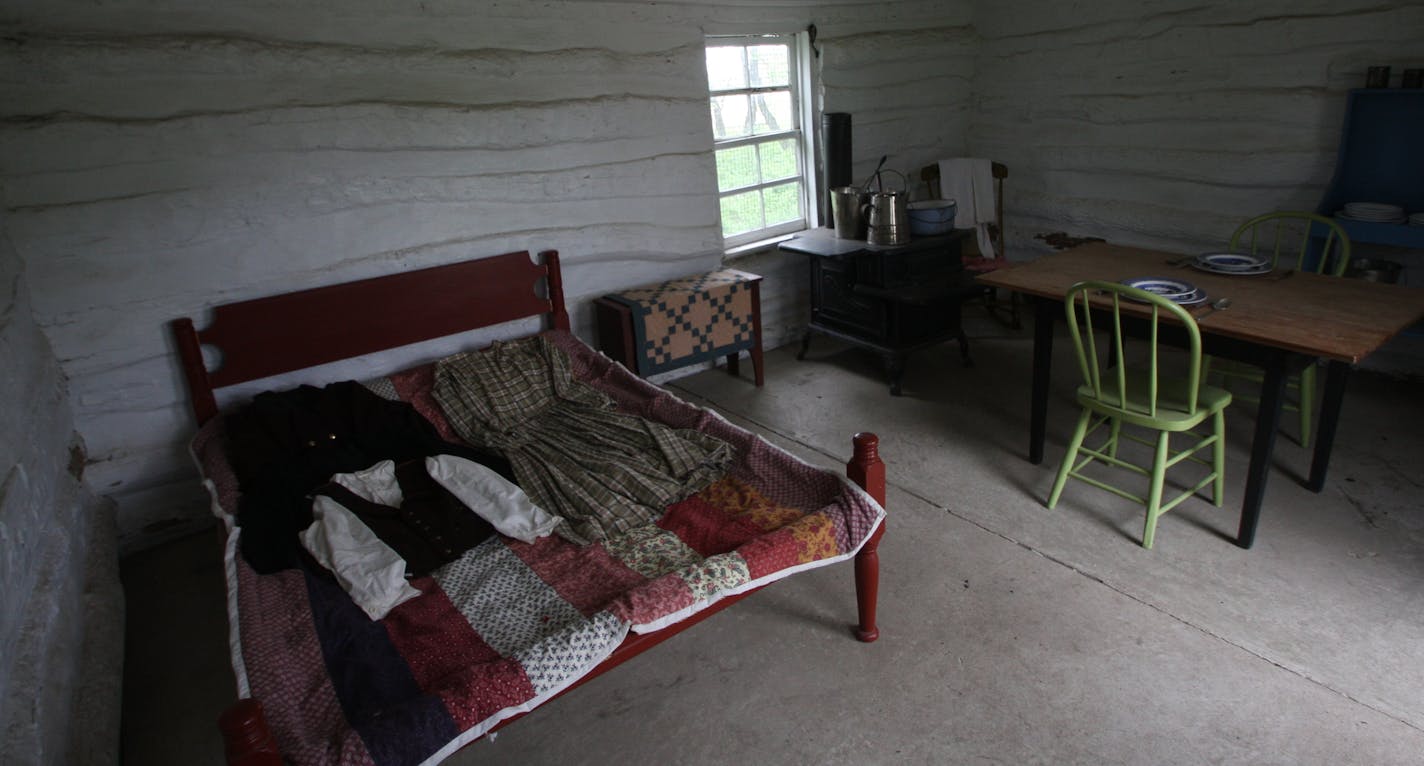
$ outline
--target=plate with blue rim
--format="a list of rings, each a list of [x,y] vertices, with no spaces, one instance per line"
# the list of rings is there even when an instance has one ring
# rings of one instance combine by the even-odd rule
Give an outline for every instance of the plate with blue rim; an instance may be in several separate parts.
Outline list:
[[[1252,275],[1268,273],[1272,270],[1271,259],[1252,254],[1236,253],[1207,253],[1198,256],[1191,262],[1192,266],[1200,270],[1219,274]]]
[[[1162,297],[1174,300],[1188,296],[1198,291],[1195,285],[1182,280],[1160,277],[1142,277],[1122,280],[1122,284],[1158,295]]]
[[[1207,297],[1205,292],[1188,282],[1182,280],[1159,277],[1145,277],[1122,280],[1121,284],[1155,294],[1182,305],[1195,305],[1205,301]]]

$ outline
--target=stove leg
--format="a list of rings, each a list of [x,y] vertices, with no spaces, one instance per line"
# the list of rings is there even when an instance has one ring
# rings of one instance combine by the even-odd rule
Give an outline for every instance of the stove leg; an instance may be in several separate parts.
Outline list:
[[[905,360],[903,354],[886,354],[885,359],[886,368],[890,384],[890,393],[894,396],[900,396],[902,392],[901,383],[905,367]]]

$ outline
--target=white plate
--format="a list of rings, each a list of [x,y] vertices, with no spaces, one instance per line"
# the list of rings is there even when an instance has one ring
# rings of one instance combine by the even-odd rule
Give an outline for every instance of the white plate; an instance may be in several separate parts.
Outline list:
[[[1393,204],[1364,202],[1345,203],[1344,208],[1349,214],[1357,216],[1370,215],[1398,216],[1403,214],[1403,208]]]
[[[1393,224],[1403,223],[1406,220],[1404,216],[1382,217],[1370,217],[1358,215],[1352,215],[1343,211],[1338,211],[1334,216],[1334,218],[1352,221],[1369,222]]]
[[[1180,305],[1187,306],[1196,305],[1205,302],[1208,298],[1207,294],[1203,290],[1197,289],[1194,294],[1185,298],[1174,300]]]
[[[1248,270],[1215,268],[1194,262],[1190,265],[1196,269],[1204,272],[1221,275],[1232,276],[1252,276],[1270,273],[1274,270],[1269,264],[1265,266]]]
[[[1122,280],[1122,284],[1149,292],[1169,299],[1176,300],[1189,296],[1199,291],[1196,287],[1190,283],[1184,281],[1159,277],[1146,277]]]
[[[1254,272],[1263,268],[1270,270],[1270,260],[1257,255],[1238,253],[1208,253],[1197,256],[1192,264],[1210,271],[1223,272]]]

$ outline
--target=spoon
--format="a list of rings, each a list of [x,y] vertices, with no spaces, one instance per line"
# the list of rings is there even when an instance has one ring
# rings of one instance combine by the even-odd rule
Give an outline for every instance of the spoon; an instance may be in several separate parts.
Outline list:
[[[1222,298],[1213,302],[1208,306],[1208,310],[1196,317],[1197,321],[1200,321],[1216,311],[1227,309],[1231,304],[1231,299],[1227,298]]]

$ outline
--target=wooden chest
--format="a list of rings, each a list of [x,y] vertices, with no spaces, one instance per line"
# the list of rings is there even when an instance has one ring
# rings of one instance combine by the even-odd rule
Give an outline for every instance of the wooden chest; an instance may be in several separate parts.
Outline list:
[[[638,375],[647,376],[726,356],[730,373],[739,374],[738,361],[743,350],[752,358],[756,386],[763,384],[759,288],[762,277],[732,268],[638,287],[605,296],[595,301],[600,349]]]

